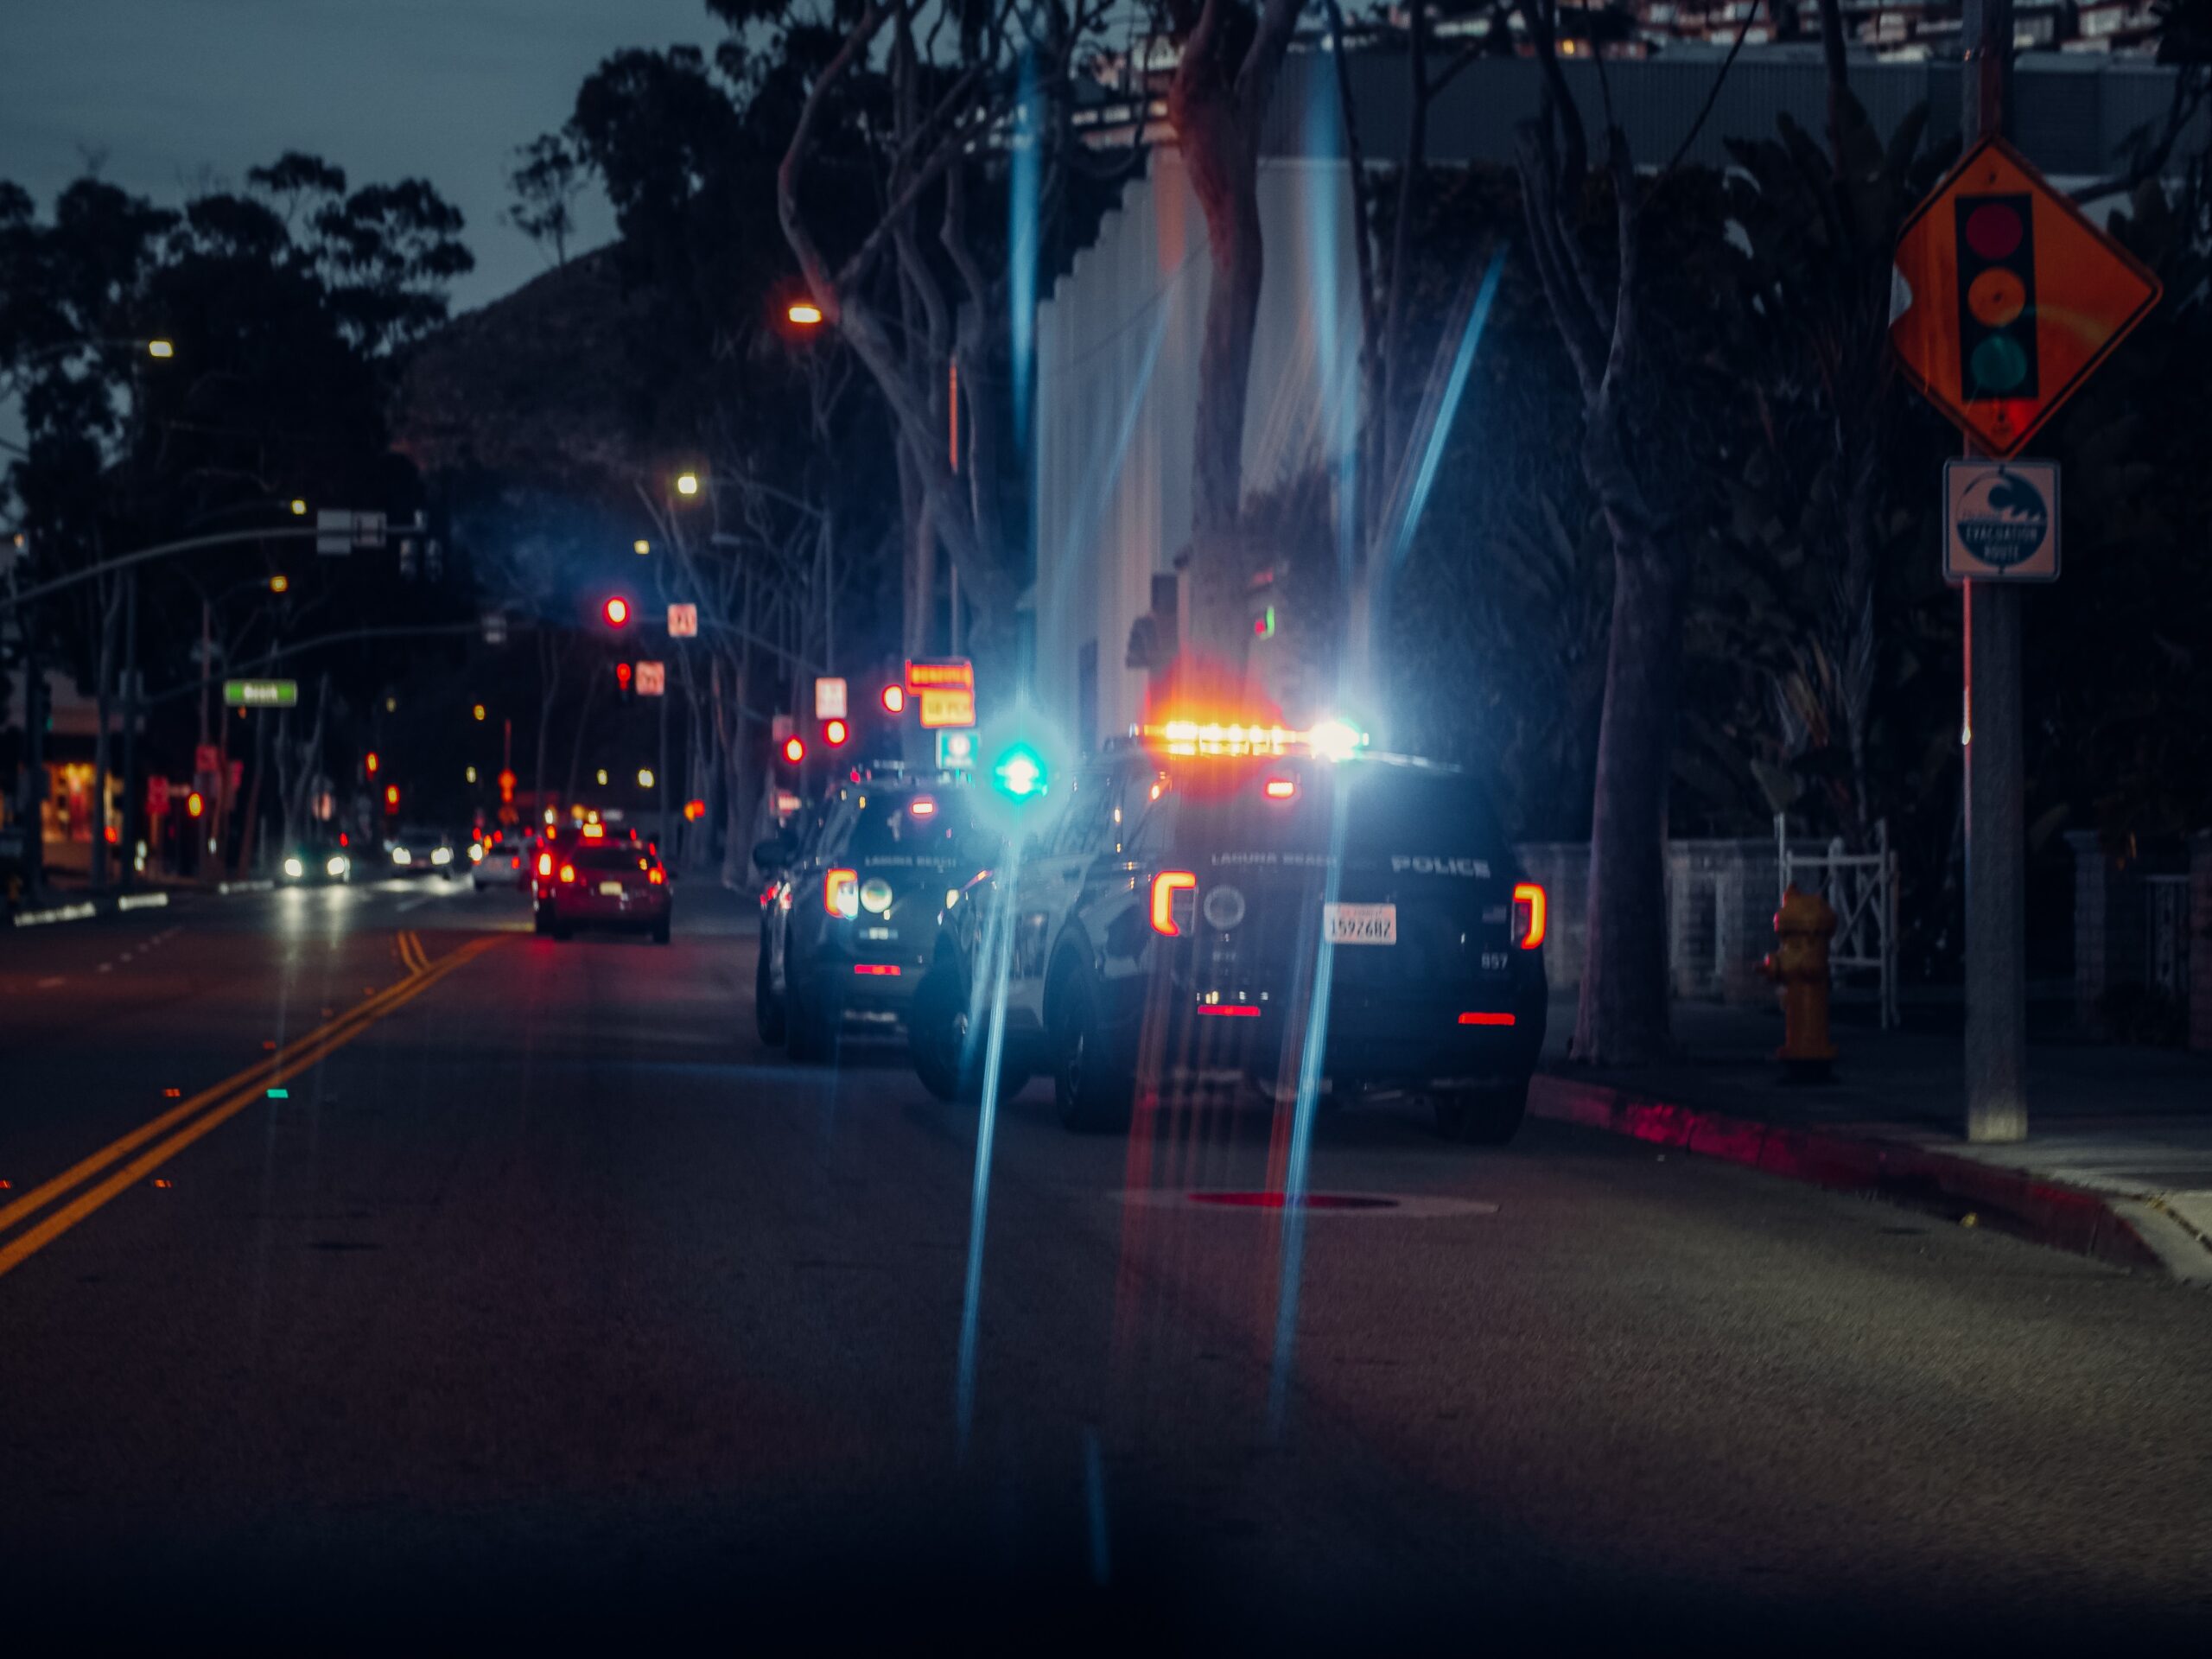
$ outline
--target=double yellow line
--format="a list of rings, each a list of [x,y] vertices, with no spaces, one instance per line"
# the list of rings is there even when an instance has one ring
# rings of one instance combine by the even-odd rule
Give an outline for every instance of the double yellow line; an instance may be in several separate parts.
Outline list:
[[[403,941],[412,941],[408,976],[283,1049],[152,1119],[0,1210],[0,1236],[72,1192],[68,1203],[0,1246],[0,1274],[5,1274],[215,1128],[290,1079],[309,1070],[377,1022],[501,941],[497,935],[474,939],[433,963],[423,955],[419,939],[403,934]],[[119,1162],[123,1166],[86,1186]]]
[[[418,935],[410,930],[400,930],[397,935],[398,953],[410,974],[418,974],[429,969],[430,963]]]

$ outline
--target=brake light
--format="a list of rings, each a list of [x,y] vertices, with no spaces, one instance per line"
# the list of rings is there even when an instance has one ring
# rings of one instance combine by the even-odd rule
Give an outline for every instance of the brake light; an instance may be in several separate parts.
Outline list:
[[[572,884],[575,881],[576,876],[575,867],[571,864],[563,863],[559,872],[559,880],[564,884]]]
[[[1516,1015],[1509,1012],[1471,1011],[1460,1013],[1457,1022],[1462,1026],[1487,1027],[1513,1027],[1516,1023]]]
[[[925,818],[934,816],[938,809],[937,804],[931,798],[918,797],[909,805],[910,815],[917,818]]]
[[[902,969],[897,964],[863,963],[854,964],[855,975],[867,976],[900,976]]]
[[[1264,791],[1267,798],[1273,800],[1287,800],[1294,798],[1298,790],[1295,780],[1290,778],[1270,778],[1265,782]]]
[[[1155,931],[1166,937],[1179,937],[1183,931],[1174,914],[1175,895],[1185,891],[1195,894],[1197,881],[1194,873],[1182,871],[1163,871],[1155,875],[1151,887],[1151,925]]]
[[[1514,887],[1512,898],[1512,936],[1516,945],[1524,950],[1535,950],[1544,942],[1548,925],[1548,902],[1546,890],[1537,883],[1520,883]]]
[[[588,823],[582,829],[582,836],[588,839],[596,839],[602,838],[604,835],[604,826],[597,823]]]
[[[849,868],[834,868],[825,872],[823,889],[823,905],[826,912],[832,916],[850,919],[859,912],[859,883],[856,871]]]
[[[648,880],[651,885],[664,885],[665,880],[664,871],[659,868],[654,868],[648,872]]]
[[[537,871],[539,877],[547,877],[551,875],[553,872],[552,858],[550,853],[541,853],[537,860]]]
[[[1257,1004],[1245,1003],[1229,1004],[1200,1004],[1196,1011],[1201,1015],[1227,1017],[1259,1017],[1262,1011]]]

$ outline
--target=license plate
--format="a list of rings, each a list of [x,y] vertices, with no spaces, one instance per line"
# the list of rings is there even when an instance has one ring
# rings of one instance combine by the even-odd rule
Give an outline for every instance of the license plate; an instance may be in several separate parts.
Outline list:
[[[601,896],[620,897],[624,891],[623,884],[619,881],[606,881],[599,884],[598,892]]]
[[[1324,906],[1325,934],[1331,944],[1348,945],[1394,945],[1397,941],[1397,921],[1395,904],[1333,903]]]

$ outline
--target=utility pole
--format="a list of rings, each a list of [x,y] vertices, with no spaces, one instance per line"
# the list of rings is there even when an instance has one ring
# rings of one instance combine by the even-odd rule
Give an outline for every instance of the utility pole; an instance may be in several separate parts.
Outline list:
[[[1964,585],[1964,700],[1962,727],[1966,836],[1965,1026],[1966,1136],[1970,1142],[2011,1142],[2025,1139],[2025,864],[2021,590],[2005,582],[1970,582]],[[1962,0],[1962,142],[1966,148],[2005,130],[2009,105],[2013,22],[2012,0]]]
[[[137,611],[138,575],[135,569],[125,576],[124,664],[123,677],[123,791],[120,886],[125,891],[134,888],[137,865],[137,849],[141,819],[139,783],[137,772],[137,732],[140,707],[137,660]]]

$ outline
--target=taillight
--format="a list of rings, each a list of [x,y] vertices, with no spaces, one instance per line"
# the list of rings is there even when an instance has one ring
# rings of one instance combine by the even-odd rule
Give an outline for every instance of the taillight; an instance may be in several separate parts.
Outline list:
[[[657,867],[648,871],[648,880],[651,885],[664,885],[665,880],[664,869]]]
[[[575,866],[564,862],[560,868],[559,875],[560,881],[564,884],[572,884],[575,881],[576,876]]]
[[[539,877],[548,877],[553,874],[553,863],[550,853],[542,853],[537,860],[537,871]]]
[[[858,876],[855,870],[845,868],[834,868],[824,873],[823,905],[826,912],[834,917],[850,918],[857,916],[860,908]]]
[[[1543,944],[1548,925],[1548,901],[1545,889],[1538,883],[1520,883],[1513,889],[1511,931],[1515,944],[1523,950],[1535,950]]]
[[[1295,779],[1286,777],[1268,779],[1264,785],[1264,792],[1267,798],[1273,800],[1287,800],[1294,798],[1297,791]]]
[[[1178,937],[1184,931],[1175,913],[1176,894],[1179,893],[1195,893],[1197,881],[1194,873],[1181,871],[1163,871],[1155,875],[1151,887],[1151,925],[1156,932],[1167,937]]]

